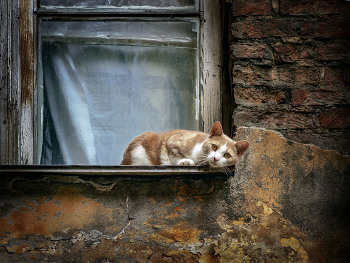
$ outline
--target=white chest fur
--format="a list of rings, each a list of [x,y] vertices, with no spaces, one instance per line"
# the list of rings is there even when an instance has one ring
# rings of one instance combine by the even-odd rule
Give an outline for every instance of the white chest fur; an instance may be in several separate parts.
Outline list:
[[[207,157],[203,151],[203,143],[199,143],[195,145],[192,151],[192,154],[191,159],[198,165],[203,163],[200,162],[203,162]],[[204,162],[203,165],[205,164]]]

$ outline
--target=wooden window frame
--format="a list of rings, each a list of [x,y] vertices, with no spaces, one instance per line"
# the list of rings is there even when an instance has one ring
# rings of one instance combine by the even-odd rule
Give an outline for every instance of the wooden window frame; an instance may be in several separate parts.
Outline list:
[[[21,165],[32,165],[38,163],[37,156],[37,82],[36,78],[37,68],[37,21],[38,15],[37,0],[10,0],[0,2],[0,15],[2,16],[1,39],[6,41],[0,48],[1,55],[0,60],[1,69],[0,88],[0,111],[2,122],[0,130],[1,139],[0,144],[0,164]],[[222,35],[223,13],[225,1],[221,0],[216,2],[200,0],[200,10],[202,21],[200,27],[200,78],[199,82],[200,92],[201,130],[208,131],[214,122],[223,120],[223,111],[224,75],[223,71],[224,65]]]

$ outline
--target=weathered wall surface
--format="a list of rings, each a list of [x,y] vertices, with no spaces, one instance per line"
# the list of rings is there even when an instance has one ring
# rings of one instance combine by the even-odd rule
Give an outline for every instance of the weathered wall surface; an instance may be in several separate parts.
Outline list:
[[[235,106],[233,121],[237,127],[248,126],[253,128],[238,128],[237,139],[249,139],[250,147],[236,168],[235,176],[210,176],[148,177],[43,175],[39,176],[0,173],[0,262],[350,262],[350,226],[350,197],[347,192],[350,186],[350,157],[326,149],[333,149],[343,153],[350,153],[349,126],[349,60],[349,18],[350,2],[338,0],[295,1],[289,0],[233,0],[232,4],[231,45],[232,79]],[[1,95],[1,163],[18,163],[20,154],[17,148],[19,140],[17,125],[19,121],[18,100],[18,54],[14,51],[19,44],[9,45],[11,39],[18,39],[17,7],[1,2],[1,20],[5,26],[0,27],[1,43]],[[277,130],[293,141],[312,143],[322,148],[287,140],[278,133],[252,127],[260,127]],[[8,74],[9,67],[14,74]]]
[[[290,0],[232,0],[232,14],[233,20],[231,25],[232,35],[231,53],[232,65],[232,78],[236,107],[233,117],[236,127],[245,126],[262,127],[279,131],[292,140],[304,143],[312,143],[324,149],[332,149],[346,154],[350,154],[350,91],[349,87],[350,73],[350,2],[339,0],[302,0],[298,1]]]
[[[0,262],[211,262],[345,262],[350,259],[349,202],[347,191],[349,187],[350,157],[341,155],[335,152],[322,150],[313,146],[290,142],[274,132],[251,128],[238,129],[237,138],[250,140],[251,145],[236,168],[236,176],[174,177],[136,177],[45,175],[39,177],[1,174],[2,181],[0,192]]]
[[[237,139],[247,138],[251,144],[248,152],[237,166],[234,179],[235,183],[234,196],[239,196],[249,202],[264,204],[265,211],[269,211],[272,224],[263,229],[268,233],[273,233],[270,240],[295,251],[306,262],[348,262],[350,258],[349,248],[350,228],[348,223],[350,218],[350,196],[348,192],[350,184],[350,156],[345,156],[333,151],[326,151],[311,145],[296,143],[285,139],[275,132],[254,128],[239,128],[237,135]],[[278,219],[273,215],[281,216],[289,222],[291,229],[279,226]],[[291,231],[295,231],[292,236],[284,237],[285,231]],[[285,257],[283,261],[288,261]]]

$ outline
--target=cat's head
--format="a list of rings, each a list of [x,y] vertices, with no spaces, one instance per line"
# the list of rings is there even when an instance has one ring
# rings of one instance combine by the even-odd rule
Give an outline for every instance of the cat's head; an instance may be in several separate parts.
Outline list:
[[[236,142],[231,139],[223,133],[222,125],[218,122],[216,122],[211,129],[208,138],[204,142],[203,146],[203,150],[207,157],[210,166],[215,167],[232,166],[237,163],[239,158],[245,151],[248,148],[249,144],[247,141],[240,141]]]

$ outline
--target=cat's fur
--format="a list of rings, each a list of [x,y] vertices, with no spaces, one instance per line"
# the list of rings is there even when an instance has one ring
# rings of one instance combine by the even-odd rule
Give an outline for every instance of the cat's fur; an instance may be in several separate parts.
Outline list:
[[[248,141],[243,141],[235,142],[223,133],[222,127],[220,123],[216,122],[211,129],[209,134],[203,132],[182,130],[176,130],[160,133],[147,132],[135,137],[125,150],[121,165],[209,165],[215,167],[231,166],[237,163],[239,156],[242,155],[249,145]]]

